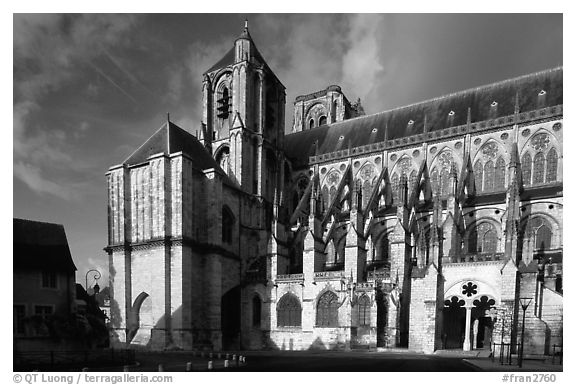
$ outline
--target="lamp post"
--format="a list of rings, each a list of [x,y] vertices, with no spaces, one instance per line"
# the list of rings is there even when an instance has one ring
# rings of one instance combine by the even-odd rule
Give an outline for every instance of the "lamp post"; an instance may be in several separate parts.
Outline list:
[[[90,269],[92,270],[87,271],[86,276],[86,292],[88,292],[88,275],[92,272],[94,272],[93,280],[96,281],[95,285],[94,286],[94,294],[98,294],[100,289],[99,284],[98,286],[97,280],[101,278],[101,274],[98,270],[94,269]]]
[[[522,327],[521,341],[520,352],[519,356],[518,363],[519,368],[522,368],[523,358],[524,348],[525,318],[525,314],[527,309],[530,305],[532,298],[522,297],[523,298],[519,298],[520,304],[522,308],[523,312]]]

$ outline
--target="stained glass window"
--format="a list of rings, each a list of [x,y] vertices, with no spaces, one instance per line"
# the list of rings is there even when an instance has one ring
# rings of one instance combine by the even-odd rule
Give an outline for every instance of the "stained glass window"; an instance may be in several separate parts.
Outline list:
[[[416,170],[414,170],[410,173],[408,185],[409,189],[409,196],[410,198],[415,190],[416,192],[418,188],[417,183],[417,175]]]
[[[441,177],[440,175],[441,183],[441,195],[443,196],[447,196],[450,192],[449,173],[449,169],[447,168],[443,168],[441,172]]]
[[[376,259],[379,260],[384,261],[388,261],[390,252],[390,245],[389,241],[388,236],[387,234],[382,235],[382,236],[379,241],[379,245],[376,251]]]
[[[335,186],[331,186],[329,192],[329,199],[327,205],[328,206],[330,206],[333,202],[335,200],[337,191]]]
[[[392,191],[393,199],[394,204],[398,204],[399,197],[398,193],[399,187],[399,179],[397,174],[395,172],[392,176],[391,181],[391,187]]]
[[[431,173],[431,183],[434,194],[438,194],[440,193],[439,186],[439,177],[438,170],[435,168],[434,168]]]
[[[551,245],[551,243],[552,233],[549,227],[545,225],[543,225],[538,228],[536,232],[536,236],[535,249],[538,250],[545,250],[550,249]]]
[[[327,291],[319,298],[317,308],[317,316],[316,320],[317,326],[324,327],[338,327],[338,310],[339,304],[337,295],[331,291]]]
[[[494,179],[495,173],[494,164],[490,159],[484,166],[484,184],[483,191],[488,192],[494,191]]]
[[[473,228],[470,232],[468,236],[468,253],[493,253],[497,251],[498,247],[498,238],[496,229],[494,225],[488,222],[483,222]]]
[[[234,222],[234,217],[228,207],[224,206],[222,209],[222,241],[225,243],[232,243],[232,237]]]
[[[557,180],[557,176],[558,158],[556,151],[553,147],[548,153],[546,159],[546,182],[552,182]]]
[[[474,169],[473,170],[474,174],[475,186],[477,192],[482,192],[483,190],[483,166],[479,159],[477,160],[474,165]]]
[[[364,294],[359,298],[358,303],[358,326],[370,326],[370,319],[371,309],[370,300],[368,296]]]
[[[506,169],[505,162],[503,158],[504,157],[499,157],[496,163],[495,174],[494,187],[494,191],[500,191],[505,189],[505,175]]]
[[[301,326],[301,308],[299,300],[292,294],[285,294],[278,303],[277,310],[277,322],[278,326]]]
[[[362,209],[366,209],[367,206],[372,192],[372,186],[369,180],[366,180],[363,185],[362,190]]]
[[[544,176],[545,158],[543,153],[539,152],[534,158],[534,165],[533,184],[537,184],[545,182],[544,181]]]
[[[527,151],[522,157],[521,163],[522,173],[523,183],[526,187],[527,186],[531,185],[532,161],[531,156]]]

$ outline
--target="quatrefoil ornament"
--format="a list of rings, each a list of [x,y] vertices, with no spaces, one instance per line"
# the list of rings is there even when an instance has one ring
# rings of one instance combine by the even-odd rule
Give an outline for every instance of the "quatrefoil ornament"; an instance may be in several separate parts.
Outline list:
[[[473,295],[477,294],[477,285],[471,282],[468,282],[468,283],[462,286],[462,294],[466,295],[466,296],[470,297]]]

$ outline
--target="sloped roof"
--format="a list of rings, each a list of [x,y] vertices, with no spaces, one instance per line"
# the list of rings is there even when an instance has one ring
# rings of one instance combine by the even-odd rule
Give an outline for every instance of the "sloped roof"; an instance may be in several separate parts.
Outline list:
[[[14,268],[32,270],[37,269],[72,272],[76,271],[76,267],[72,259],[63,225],[13,218],[13,258]]]
[[[307,164],[309,156],[314,154],[316,141],[318,141],[318,154],[325,154],[350,147],[352,148],[372,143],[396,139],[423,133],[425,121],[427,132],[440,130],[445,128],[467,124],[469,108],[471,123],[512,115],[515,109],[517,94],[520,113],[550,106],[563,104],[563,71],[560,67],[460,92],[375,114],[363,116],[294,133],[285,136],[285,153],[297,166]],[[547,93],[543,96],[538,95],[543,89]],[[497,106],[491,106],[494,101]]]
[[[210,168],[219,168],[217,163],[198,139],[172,122],[165,122],[151,137],[123,162],[128,165],[133,165],[146,162],[150,156],[160,153],[163,153],[167,155],[179,152],[184,153],[193,159],[193,165],[197,168],[204,170]]]
[[[161,153],[168,155],[181,152],[191,158],[193,167],[200,170],[204,170],[214,168],[224,175],[224,182],[235,186],[201,142],[197,138],[175,124],[168,121],[161,126],[150,138],[126,159],[123,163],[129,166],[135,165],[146,162],[150,156]]]
[[[215,70],[226,67],[230,65],[234,64],[235,59],[235,55],[234,48],[233,46],[220,60],[206,71],[206,73],[209,73]]]

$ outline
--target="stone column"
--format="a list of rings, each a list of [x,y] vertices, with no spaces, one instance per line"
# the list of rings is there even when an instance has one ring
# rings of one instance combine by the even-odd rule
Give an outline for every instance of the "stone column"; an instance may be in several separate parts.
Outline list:
[[[467,305],[465,306],[466,310],[466,315],[465,334],[465,338],[463,348],[464,351],[470,351],[471,349],[470,333],[471,321],[471,311],[472,307],[471,305]]]

